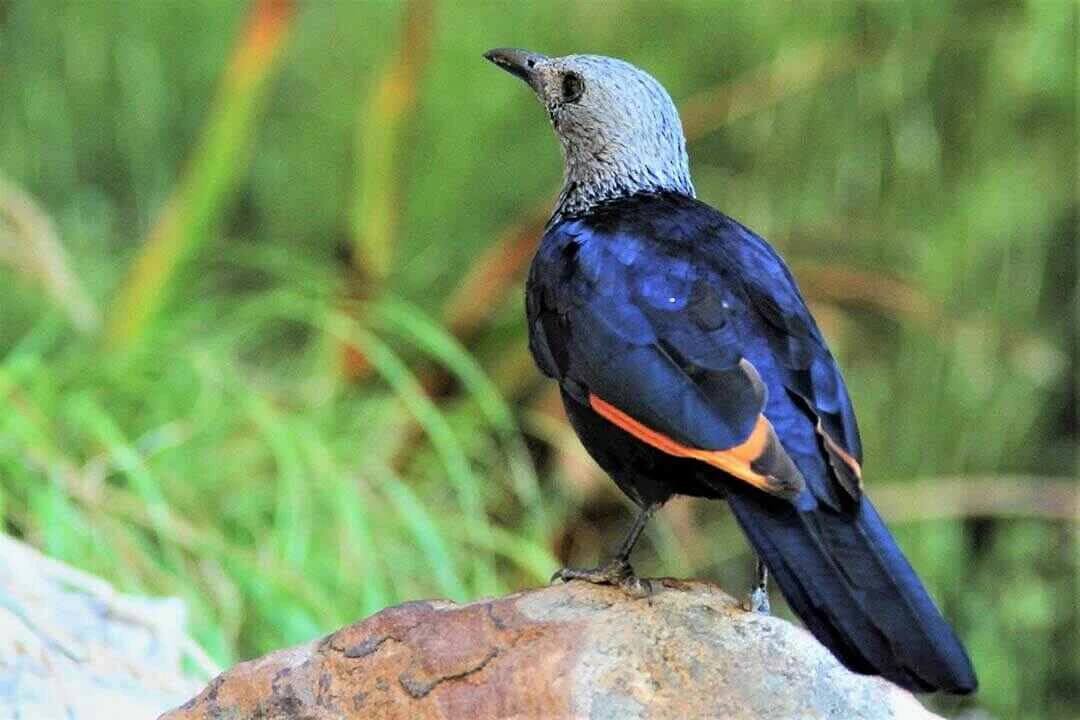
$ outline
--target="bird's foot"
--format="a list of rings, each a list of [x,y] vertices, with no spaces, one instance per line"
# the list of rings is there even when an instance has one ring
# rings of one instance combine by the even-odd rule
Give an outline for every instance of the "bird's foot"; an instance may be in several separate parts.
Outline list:
[[[767,591],[764,587],[760,586],[754,589],[744,600],[742,606],[745,611],[769,615],[770,613],[770,605]]]
[[[565,582],[573,580],[582,580],[590,583],[617,586],[629,594],[638,597],[645,597],[652,593],[651,583],[646,579],[637,577],[634,573],[632,567],[627,561],[616,558],[604,565],[595,568],[585,569],[563,568],[555,572],[551,579],[552,584],[559,579]]]

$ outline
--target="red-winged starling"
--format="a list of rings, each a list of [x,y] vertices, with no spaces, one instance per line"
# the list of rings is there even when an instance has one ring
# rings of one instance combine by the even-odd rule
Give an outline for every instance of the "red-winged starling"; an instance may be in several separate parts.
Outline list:
[[[560,569],[555,578],[617,584],[635,592],[645,588],[629,566],[629,554],[653,511],[676,494],[727,500],[760,560],[754,605],[766,609],[765,577],[770,574],[806,627],[852,671],[880,675],[914,691],[972,692],[978,684],[966,651],[936,607],[863,490],[861,448],[855,415],[841,373],[787,266],[771,246],[754,232],[695,198],[680,119],[668,94],[653,77],[624,61],[589,54],[552,58],[518,49],[496,49],[484,56],[526,82],[546,107],[565,154],[565,183],[528,274],[527,315],[531,351],[541,370],[559,383],[568,418],[589,453],[641,510],[615,559],[598,569]]]

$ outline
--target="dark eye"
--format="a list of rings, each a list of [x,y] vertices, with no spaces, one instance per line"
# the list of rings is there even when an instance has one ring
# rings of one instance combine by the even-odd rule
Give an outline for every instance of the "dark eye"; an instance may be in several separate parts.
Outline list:
[[[567,72],[562,79],[562,100],[569,103],[576,102],[582,95],[584,91],[584,82],[580,75],[572,72]]]

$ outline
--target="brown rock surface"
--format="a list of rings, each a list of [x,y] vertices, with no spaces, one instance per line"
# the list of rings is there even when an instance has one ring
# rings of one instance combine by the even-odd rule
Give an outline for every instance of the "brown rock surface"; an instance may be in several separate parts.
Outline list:
[[[265,719],[396,718],[582,718],[614,720],[629,718],[835,718],[840,719],[933,718],[912,695],[882,680],[849,673],[805,631],[781,619],[747,613],[713,584],[657,579],[652,596],[636,599],[615,588],[569,583],[464,605],[438,601],[409,603],[386,610],[317,641],[241,664],[215,679],[199,696],[161,718],[175,720],[261,718]]]

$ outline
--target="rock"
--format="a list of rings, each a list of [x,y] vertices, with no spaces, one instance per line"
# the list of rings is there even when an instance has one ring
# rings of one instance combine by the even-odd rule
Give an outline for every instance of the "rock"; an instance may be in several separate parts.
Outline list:
[[[597,720],[643,718],[834,718],[841,719],[933,718],[911,694],[883,680],[850,673],[805,631],[782,619],[744,612],[732,598],[707,582],[655,580],[653,595],[636,599],[618,589],[575,582],[462,605],[442,601],[414,602],[394,607],[316,641],[241,664],[217,678],[200,694],[161,720],[383,718],[589,718]]]
[[[180,600],[167,598],[145,598],[117,593],[107,582],[44,556],[27,545],[0,534],[0,719],[29,718],[36,720],[89,720],[151,717],[190,696],[202,683],[181,671],[182,659],[187,658],[208,669],[213,664],[185,633],[186,613]]]

